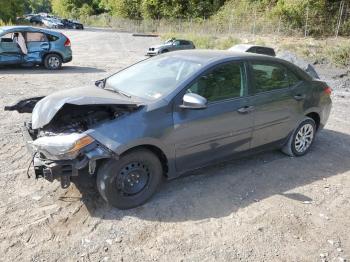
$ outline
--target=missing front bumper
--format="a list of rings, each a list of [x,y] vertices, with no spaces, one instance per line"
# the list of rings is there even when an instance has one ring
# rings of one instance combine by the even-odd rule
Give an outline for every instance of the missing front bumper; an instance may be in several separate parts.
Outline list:
[[[43,178],[52,183],[55,180],[60,180],[62,188],[67,188],[70,186],[71,176],[79,176],[79,169],[77,168],[77,164],[75,160],[53,161],[48,160],[44,160],[39,157],[34,157],[34,170],[36,179]]]
[[[117,158],[114,153],[102,145],[97,142],[90,144],[81,150],[77,158],[70,160],[57,160],[47,159],[42,153],[33,151],[33,147],[31,146],[31,142],[36,139],[36,135],[34,131],[31,127],[30,123],[25,123],[22,130],[24,139],[26,143],[28,151],[33,155],[33,163],[35,175],[36,179],[43,178],[51,182],[55,180],[60,180],[62,188],[69,188],[71,181],[71,177],[78,176],[81,171],[87,167],[88,167],[88,172],[91,176],[95,173],[96,165],[96,161],[101,159],[110,158]]]

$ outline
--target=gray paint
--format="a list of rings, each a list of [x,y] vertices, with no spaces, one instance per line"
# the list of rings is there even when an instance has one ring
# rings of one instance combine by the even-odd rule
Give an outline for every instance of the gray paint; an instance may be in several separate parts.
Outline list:
[[[211,162],[249,150],[276,143],[280,146],[288,137],[291,132],[305,115],[312,112],[319,113],[321,120],[320,127],[324,126],[328,118],[331,107],[331,99],[322,92],[326,84],[320,81],[315,81],[303,71],[290,63],[276,58],[251,54],[238,53],[227,51],[180,51],[164,55],[169,56],[185,56],[202,61],[203,65],[202,69],[177,86],[171,93],[162,99],[151,101],[134,101],[95,87],[68,90],[59,92],[50,96],[39,102],[33,113],[37,126],[41,126],[49,121],[64,103],[87,104],[98,104],[103,103],[143,105],[140,109],[123,115],[113,120],[98,125],[85,132],[118,155],[136,146],[151,145],[161,150],[167,158],[169,170],[168,176],[173,177],[192,169],[206,165]],[[229,99],[213,103],[208,103],[205,109],[187,109],[181,108],[183,97],[187,88],[196,78],[209,69],[227,61],[241,61],[245,63],[247,70],[247,85],[244,97]],[[279,90],[262,93],[255,95],[250,75],[249,61],[269,61],[282,64],[303,79],[301,83],[295,86]],[[256,109],[243,114],[237,110],[246,107],[253,107]],[[293,96],[304,93],[306,99],[298,101]]]

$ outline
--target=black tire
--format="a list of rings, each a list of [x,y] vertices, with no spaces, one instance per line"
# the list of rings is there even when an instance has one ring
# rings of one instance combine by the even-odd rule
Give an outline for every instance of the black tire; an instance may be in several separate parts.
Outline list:
[[[162,165],[158,157],[150,151],[143,149],[132,151],[123,156],[119,160],[111,159],[104,162],[99,169],[97,175],[97,188],[102,197],[111,205],[119,209],[129,209],[139,206],[143,204],[152,197],[162,183],[164,178]]]
[[[61,68],[62,66],[62,59],[60,55],[54,54],[49,54],[45,56],[44,61],[44,65],[46,69],[51,70],[57,70]]]
[[[315,139],[316,133],[316,125],[314,120],[308,117],[306,117],[298,126],[293,132],[288,141],[284,146],[282,149],[282,152],[290,156],[294,156],[297,157],[302,156],[308,153]],[[308,141],[305,142],[306,144],[305,148],[301,147],[297,147],[304,143],[300,143],[300,139],[301,139],[300,133],[303,133],[302,129],[304,128],[305,132],[310,135],[306,138],[304,138]],[[307,130],[310,130],[309,134]]]

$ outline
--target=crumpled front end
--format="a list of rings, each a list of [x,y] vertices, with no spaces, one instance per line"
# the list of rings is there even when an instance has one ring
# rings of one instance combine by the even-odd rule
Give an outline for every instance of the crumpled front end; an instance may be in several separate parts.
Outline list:
[[[114,153],[95,140],[91,137],[83,133],[57,134],[52,134],[49,136],[44,136],[38,137],[38,131],[31,129],[31,123],[24,123],[23,132],[29,150],[33,156],[33,164],[36,178],[44,178],[49,181],[60,180],[62,188],[67,188],[70,184],[71,178],[79,175],[82,171],[87,169],[89,174],[92,175],[95,173],[97,161],[101,159],[115,157]]]
[[[92,175],[94,174],[99,160],[109,158],[119,158],[108,146],[108,141],[98,141],[88,134],[95,128],[105,124],[132,112],[138,109],[142,105],[137,101],[125,100],[120,96],[104,90],[96,88],[75,88],[77,89],[66,90],[58,92],[46,97],[36,97],[19,101],[17,104],[5,107],[6,111],[17,111],[20,113],[32,113],[32,121],[25,124],[23,128],[24,136],[28,146],[33,155],[33,159],[35,174],[37,178],[42,177],[50,181],[57,179],[61,181],[62,188],[67,188],[70,184],[70,178],[76,176],[83,170],[87,170]]]

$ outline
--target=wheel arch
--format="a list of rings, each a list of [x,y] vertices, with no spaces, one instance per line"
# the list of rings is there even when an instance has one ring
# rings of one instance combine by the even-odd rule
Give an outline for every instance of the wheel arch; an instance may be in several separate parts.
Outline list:
[[[47,56],[51,54],[54,54],[59,55],[63,63],[63,55],[60,53],[56,51],[50,51],[46,53],[43,55],[43,61],[42,61],[43,63],[46,57]]]
[[[305,116],[309,117],[315,121],[316,126],[316,130],[318,130],[320,126],[321,118],[318,112],[310,112],[305,115]]]
[[[140,144],[142,145],[137,145],[129,148],[119,155],[121,157],[126,154],[130,153],[137,150],[144,149],[148,150],[155,154],[159,159],[162,165],[163,169],[164,173],[163,171],[164,176],[168,177],[169,172],[171,168],[169,168],[169,161],[167,156],[163,150],[159,147],[155,145],[149,144]]]

